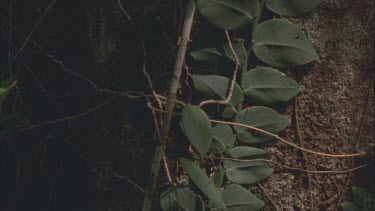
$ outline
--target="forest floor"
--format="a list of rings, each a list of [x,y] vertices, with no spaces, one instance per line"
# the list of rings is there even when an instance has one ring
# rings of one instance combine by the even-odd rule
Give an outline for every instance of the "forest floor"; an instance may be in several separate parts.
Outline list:
[[[374,75],[374,20],[369,19],[374,7],[363,1],[354,2],[346,1],[326,1],[311,14],[301,18],[294,18],[292,21],[300,25],[305,31],[317,50],[320,57],[318,62],[290,73],[302,87],[302,91],[297,98],[296,103],[288,108],[287,112],[292,120],[292,126],[284,134],[286,138],[309,149],[321,152],[336,154],[346,154],[363,150],[366,145],[374,142],[375,130],[374,116],[375,116],[374,88],[372,83]],[[263,185],[279,210],[338,210],[339,203],[349,198],[353,178],[357,177],[361,182],[355,185],[367,187],[373,178],[365,170],[353,172],[350,177],[348,173],[342,174],[321,174],[294,172],[277,167],[275,172]],[[302,153],[282,144],[277,143],[269,145],[268,149],[273,155],[276,161],[288,166],[303,167],[310,170],[340,170],[353,168],[361,162],[354,162],[349,158],[340,159],[334,158],[326,158]],[[298,127],[300,132],[300,138],[298,138]],[[272,206],[268,210],[275,210]]]

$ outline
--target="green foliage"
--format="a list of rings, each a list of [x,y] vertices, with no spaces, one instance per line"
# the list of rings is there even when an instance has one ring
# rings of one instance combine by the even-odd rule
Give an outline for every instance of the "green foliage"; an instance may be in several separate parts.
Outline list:
[[[238,113],[235,119],[235,122],[252,126],[269,132],[274,134],[278,134],[284,130],[289,124],[289,120],[284,116],[278,113],[274,110],[270,108],[261,106],[254,106],[245,109]],[[239,140],[248,143],[254,144],[267,142],[273,139],[273,137],[258,132],[250,131],[246,128],[238,126],[235,126],[235,129],[238,131],[237,136]]]
[[[343,211],[361,211],[361,208],[355,204],[350,202],[343,202],[345,203],[341,203],[340,206],[342,207]]]
[[[222,186],[224,179],[225,175],[225,171],[223,167],[221,166],[219,166],[219,167],[213,178],[215,186],[219,188]]]
[[[230,85],[231,80],[225,77],[216,75],[193,75],[193,81],[195,89],[206,99],[223,100],[227,98],[228,89]],[[238,113],[237,106],[242,103],[244,99],[242,90],[238,84],[236,83],[234,88],[232,97],[228,106],[223,110],[222,108],[222,115],[225,117],[231,117]]]
[[[219,28],[231,30],[236,30],[241,29],[247,27],[252,24],[253,20],[257,16],[258,12],[258,5],[257,0],[233,0],[229,1],[225,0],[197,0],[197,8],[200,14],[208,20],[212,24]]]
[[[286,103],[299,93],[300,89],[299,85],[295,81],[288,77],[284,74],[274,69],[266,67],[256,68],[246,73],[242,81],[242,87],[244,88],[244,92],[245,98],[247,103],[251,105],[273,105],[282,103]]]
[[[1,81],[0,82],[0,107],[3,101],[6,97],[12,88],[16,86],[17,81],[12,78],[9,78],[5,79]]]
[[[304,14],[312,10],[324,1],[322,0],[266,0],[266,4],[269,10],[270,10],[282,16],[288,16],[290,17]]]
[[[220,117],[268,131],[273,134],[280,134],[289,124],[289,119],[270,108],[263,106],[270,106],[281,105],[288,102],[300,92],[300,87],[295,81],[277,70],[267,67],[260,67],[247,71],[248,61],[248,55],[252,50],[255,56],[268,65],[279,67],[288,67],[306,64],[319,58],[312,44],[299,27],[289,21],[278,19],[265,21],[257,26],[264,3],[271,11],[284,16],[293,16],[305,13],[316,7],[322,0],[220,0],[196,0],[198,12],[210,23],[219,28],[230,30],[249,30],[253,28],[252,37],[243,38],[243,40],[252,40],[253,46],[247,49],[241,39],[231,39],[233,47],[239,62],[239,76],[241,80],[241,87],[236,82],[229,105],[218,105],[206,106],[204,110],[214,117]],[[262,149],[245,146],[238,146],[234,148],[236,139],[248,144],[259,144],[271,141],[273,137],[257,131],[238,126],[234,127],[234,133],[230,126],[222,124],[216,124],[213,129],[206,113],[197,106],[187,105],[182,110],[181,124],[184,132],[190,142],[199,153],[201,158],[205,157],[206,153],[217,154],[225,154],[224,160],[210,179],[205,172],[192,162],[184,158],[180,158],[179,162],[195,184],[208,198],[211,210],[222,210],[237,211],[260,210],[265,204],[242,186],[231,184],[218,190],[223,185],[225,178],[234,183],[244,185],[254,184],[266,179],[272,174],[273,170],[266,160],[270,159],[270,155]],[[223,100],[227,98],[236,63],[228,43],[223,44],[224,36],[220,34],[209,35],[205,34],[206,39],[200,38],[197,45],[193,43],[190,54],[198,68],[214,75],[192,75],[195,91],[205,100]],[[178,210],[176,192],[188,198],[180,202],[183,210],[202,210],[201,200],[188,188],[168,192],[161,201],[164,210]]]
[[[228,211],[254,211],[259,210],[264,206],[264,202],[259,199],[255,196],[249,191],[242,187],[238,185],[231,184],[223,190],[221,190],[221,195],[226,206]],[[212,209],[216,211],[219,209]]]
[[[252,40],[254,44],[253,49],[255,54],[259,59],[268,64],[274,66],[281,67],[301,65],[311,62],[319,58],[311,42],[307,38],[299,27],[289,21],[278,19],[264,21],[256,27],[253,33],[253,38]]]
[[[219,46],[217,41],[209,41],[214,44],[208,44],[204,43],[195,46],[195,47],[190,54],[196,63],[197,62],[200,66],[200,67],[211,72],[212,74],[216,74],[220,75],[227,76],[231,75],[233,70],[235,66],[235,59],[234,59],[228,44],[220,45]],[[240,64],[240,68],[246,71],[247,67],[247,53],[242,41],[238,40],[239,39],[234,39],[232,43],[233,44],[233,48],[237,56],[237,58]],[[210,39],[215,39],[214,37]]]
[[[231,149],[232,148],[234,144],[236,139],[236,135],[234,134],[233,133],[231,127],[227,125],[223,124],[218,124],[213,127],[213,141],[211,146],[209,150],[210,153],[215,154],[220,154],[224,153],[227,149]]]
[[[273,169],[269,167],[268,162],[264,161],[254,161],[246,162],[248,161],[228,160],[224,160],[224,167],[226,170],[226,174],[229,180],[236,183],[243,184],[252,184],[257,183],[265,179],[271,175],[273,171]],[[227,153],[226,157],[231,158],[243,160],[266,159],[270,158],[269,154],[263,150],[256,148],[250,147],[246,147],[237,147],[231,150]]]
[[[343,210],[346,211],[371,211],[375,210],[375,193],[366,191],[364,188],[353,186],[352,188],[353,202],[345,202],[340,204]]]
[[[190,142],[199,153],[203,159],[210,147],[212,142],[212,127],[208,117],[205,112],[196,106],[190,105],[185,105],[182,111],[181,121],[184,132]]]
[[[214,206],[225,210],[225,206],[223,202],[219,192],[215,186],[215,184],[209,178],[204,171],[197,166],[192,162],[189,160],[185,158],[179,158],[178,160],[181,165],[198,188],[207,196]]]
[[[201,198],[191,191],[189,188],[184,187],[182,188],[178,188],[174,189],[172,188],[162,193],[160,197],[160,202],[161,206],[164,211],[174,211],[179,210],[178,207],[179,205],[182,211],[204,211],[205,207],[203,203]]]

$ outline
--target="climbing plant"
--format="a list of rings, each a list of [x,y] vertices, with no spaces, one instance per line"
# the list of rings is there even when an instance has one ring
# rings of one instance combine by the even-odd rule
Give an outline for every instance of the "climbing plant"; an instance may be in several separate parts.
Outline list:
[[[374,210],[375,208],[375,193],[371,191],[367,191],[366,189],[360,187],[354,186],[352,188],[352,194],[353,202],[349,202],[347,201],[340,204],[341,208],[342,206],[343,211],[361,211],[359,210],[367,211]]]
[[[200,69],[206,70],[209,74],[193,74],[191,86],[203,101],[195,105],[188,103],[183,107],[180,121],[182,130],[188,140],[202,160],[208,155],[215,160],[222,160],[211,177],[206,174],[205,170],[191,160],[183,157],[177,160],[203,195],[198,195],[192,190],[187,187],[175,187],[162,192],[160,200],[163,210],[260,210],[265,204],[246,188],[247,185],[255,184],[268,178],[274,170],[267,161],[272,156],[258,147],[262,144],[273,140],[274,136],[266,135],[263,131],[276,135],[281,133],[289,124],[289,119],[273,109],[277,106],[282,106],[295,97],[300,91],[299,85],[292,79],[276,68],[294,67],[306,64],[318,59],[318,55],[313,46],[304,33],[298,26],[285,19],[272,19],[259,22],[262,11],[266,7],[271,11],[281,16],[289,17],[303,14],[310,11],[320,4],[323,0],[301,0],[295,1],[273,0],[234,0],[230,1],[222,0],[196,0],[195,5],[200,16],[216,27],[223,29],[225,33],[212,36],[209,42],[191,43],[190,54],[194,65]],[[231,38],[229,31],[242,31],[252,29],[251,37]],[[252,54],[263,64],[256,68],[248,70]],[[235,126],[230,126],[224,123],[213,123],[215,118],[233,122]],[[215,38],[225,34],[226,44],[215,42]],[[246,48],[243,40],[251,40],[251,45]],[[247,125],[259,130],[250,130],[242,125]],[[225,178],[229,179],[229,183],[224,183]],[[204,203],[203,199],[208,199],[208,203]]]

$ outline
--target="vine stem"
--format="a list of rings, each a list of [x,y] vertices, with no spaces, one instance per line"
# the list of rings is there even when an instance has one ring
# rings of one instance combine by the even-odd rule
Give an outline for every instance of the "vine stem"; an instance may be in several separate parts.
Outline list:
[[[260,188],[264,193],[267,198],[268,198],[272,205],[275,209],[277,211],[279,211],[279,209],[276,204],[272,198],[268,193],[266,189],[267,188],[265,188],[259,183],[258,185]]]
[[[185,16],[184,25],[179,46],[174,68],[174,72],[170,82],[169,92],[166,104],[165,111],[168,112],[164,114],[162,118],[163,122],[160,133],[160,142],[156,148],[153,159],[151,168],[150,179],[150,184],[146,192],[142,209],[142,211],[150,211],[152,206],[153,197],[155,194],[157,186],[158,177],[166,141],[170,129],[170,125],[177,96],[177,93],[183,65],[184,65],[185,56],[189,39],[196,6],[194,0],[189,0],[186,11]]]
[[[13,57],[9,63],[7,65],[3,71],[0,75],[1,78],[11,66],[14,61],[15,61],[25,48],[31,40],[33,36],[41,24],[48,13],[56,2],[58,0],[52,0],[44,11],[37,23],[36,23],[31,31],[21,46],[13,56]],[[11,25],[11,22],[10,23]]]
[[[316,155],[322,156],[325,157],[340,158],[344,158],[361,156],[365,156],[366,154],[365,152],[361,152],[352,154],[329,154],[315,151],[307,149],[304,148],[289,142],[279,136],[264,130],[248,125],[234,122],[221,121],[217,120],[209,120],[212,122],[238,126],[243,127],[257,131],[270,136],[276,139],[277,140],[282,142],[288,145],[298,149],[304,152],[310,153]]]
[[[321,174],[342,174],[355,171],[359,169],[363,168],[367,166],[367,164],[364,164],[360,166],[355,167],[350,169],[342,170],[331,170],[319,171],[309,170],[293,167],[287,166],[271,160],[263,159],[246,159],[228,158],[218,158],[221,160],[226,160],[242,162],[265,162],[273,164],[281,167],[287,169],[291,170],[304,172],[308,173]]]
[[[363,111],[361,123],[359,127],[355,142],[355,149],[357,150],[359,146],[359,142],[362,132],[365,122],[367,112],[370,100],[371,94],[371,89],[373,88],[374,84],[374,82],[375,74],[372,74],[371,81],[368,88],[364,111]],[[336,209],[338,210],[338,209],[343,198],[350,183],[352,175],[352,172],[349,172],[347,178],[346,182],[340,194],[339,195],[338,201]],[[351,163],[352,165],[355,163],[355,159],[353,158],[352,157]]]
[[[295,124],[295,130],[297,137],[298,141],[300,142],[300,146],[302,147],[306,147],[304,145],[304,140],[301,133],[299,125],[299,121],[298,102],[298,97],[296,96],[294,103]],[[308,191],[310,198],[310,208],[311,210],[314,206],[314,198],[312,190],[312,185],[313,181],[311,176],[310,173],[307,173],[308,185]],[[305,152],[302,152],[302,155],[306,169],[309,170],[309,162],[307,158],[307,156]]]
[[[240,64],[237,56],[234,49],[232,44],[231,39],[227,30],[225,30],[225,32],[229,47],[232,55],[235,61],[235,68],[233,72],[233,77],[230,84],[229,90],[227,96],[225,100],[209,100],[201,102],[198,106],[201,107],[208,104],[220,104],[225,105],[229,104],[230,101],[232,97],[235,84],[237,78],[237,74],[239,67]]]

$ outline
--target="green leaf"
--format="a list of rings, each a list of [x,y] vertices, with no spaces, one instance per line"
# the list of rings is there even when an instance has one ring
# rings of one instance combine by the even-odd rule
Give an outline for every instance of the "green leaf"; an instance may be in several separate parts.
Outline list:
[[[279,15],[289,17],[301,15],[306,13],[312,10],[324,1],[322,0],[267,0],[267,5],[268,9]]]
[[[363,206],[365,205],[365,200],[367,196],[367,191],[363,188],[355,186],[352,186],[353,197],[353,201],[358,205]]]
[[[226,187],[224,191],[221,191],[221,194],[228,211],[252,211],[259,210],[265,205],[263,201],[262,201],[252,194],[252,193],[241,186],[233,184],[232,184],[227,187]],[[216,210],[218,209],[214,209],[212,210]]]
[[[245,109],[238,113],[235,119],[235,122],[244,124],[252,126],[257,128],[262,129],[274,134],[278,134],[282,132],[289,124],[289,120],[284,116],[278,113],[274,110],[270,108],[261,106],[254,106]],[[259,143],[263,143],[269,141],[273,139],[271,136],[245,128],[239,126],[235,126],[235,129],[238,131],[237,136],[239,140],[248,143],[254,144]]]
[[[205,18],[212,24],[220,28],[230,30],[236,30],[248,27],[250,27],[254,19],[258,13],[258,7],[257,0],[230,0],[232,1],[224,0],[197,0],[197,8],[200,14]]]
[[[180,205],[181,210],[186,211],[204,211],[205,207],[203,203],[201,198],[195,194],[188,188],[184,187],[184,188],[169,189],[161,194],[160,202],[161,208],[162,206],[163,211],[172,211],[179,210],[177,205]]]
[[[288,77],[283,73],[271,68],[265,67],[257,68],[251,70],[244,75],[243,83],[244,93],[245,98],[248,104],[255,105],[273,105],[277,104],[284,103],[290,100],[299,93],[300,89],[299,85],[292,79]]]
[[[0,105],[1,105],[3,101],[6,97],[12,88],[16,86],[17,81],[11,78],[7,78],[0,82]]]
[[[343,202],[345,203],[341,203],[340,205],[343,209],[343,211],[361,211],[361,208],[355,204],[350,202]]]
[[[216,75],[193,75],[193,81],[195,89],[201,94],[204,99],[224,100],[227,98],[227,94],[231,81],[229,78],[224,77]],[[244,99],[242,90],[238,84],[236,83],[233,90],[233,94],[229,104],[230,110],[224,110],[226,116],[234,116],[237,112],[236,106],[243,102],[243,98]]]
[[[198,152],[203,159],[208,150],[212,143],[212,127],[208,117],[206,113],[201,109],[197,106],[191,105],[185,105],[182,111],[181,123],[184,133],[187,137],[190,142]]]
[[[226,170],[226,174],[229,180],[236,183],[243,184],[254,184],[259,182],[265,179],[271,175],[274,170],[270,167],[266,161],[256,161],[246,162],[230,160],[224,160],[224,167]],[[242,147],[237,147],[233,149],[228,152],[227,157],[232,158],[244,160],[263,159],[269,159],[270,157],[268,153],[263,150],[257,148],[240,146]]]
[[[375,195],[373,192],[369,192],[365,189],[360,187],[354,186],[352,186],[353,200],[355,204],[362,208],[362,210],[374,210],[375,208]]]
[[[253,33],[253,38],[252,40],[254,44],[253,49],[255,54],[259,59],[268,64],[274,66],[281,67],[301,65],[311,62],[319,58],[312,44],[305,35],[302,30],[300,30],[298,26],[288,21],[279,19],[264,21],[256,27]]]
[[[369,208],[369,210],[375,210],[375,193],[373,192],[369,192],[367,195],[366,199],[365,200],[365,206]]]
[[[178,161],[198,188],[202,191],[215,206],[220,208],[225,209],[225,206],[223,202],[219,192],[212,181],[209,178],[204,171],[197,166],[191,161],[185,158],[179,158]]]
[[[225,172],[222,166],[219,166],[219,167],[213,178],[215,186],[219,188],[222,186],[224,180]]]
[[[213,45],[207,45],[207,43],[202,43],[194,48],[190,54],[194,60],[200,66],[202,66],[201,69],[206,69],[212,73],[221,75],[226,76],[233,76],[233,71],[235,67],[235,60],[232,54],[228,43],[219,46],[214,43]],[[246,71],[247,69],[247,53],[242,41],[238,39],[233,39],[232,44],[234,50],[236,54],[241,70]]]
[[[213,128],[213,141],[211,146],[209,150],[209,152],[215,154],[219,154],[224,153],[229,147],[229,149],[233,147],[236,137],[236,136],[233,132],[230,126],[223,124],[216,124]]]

